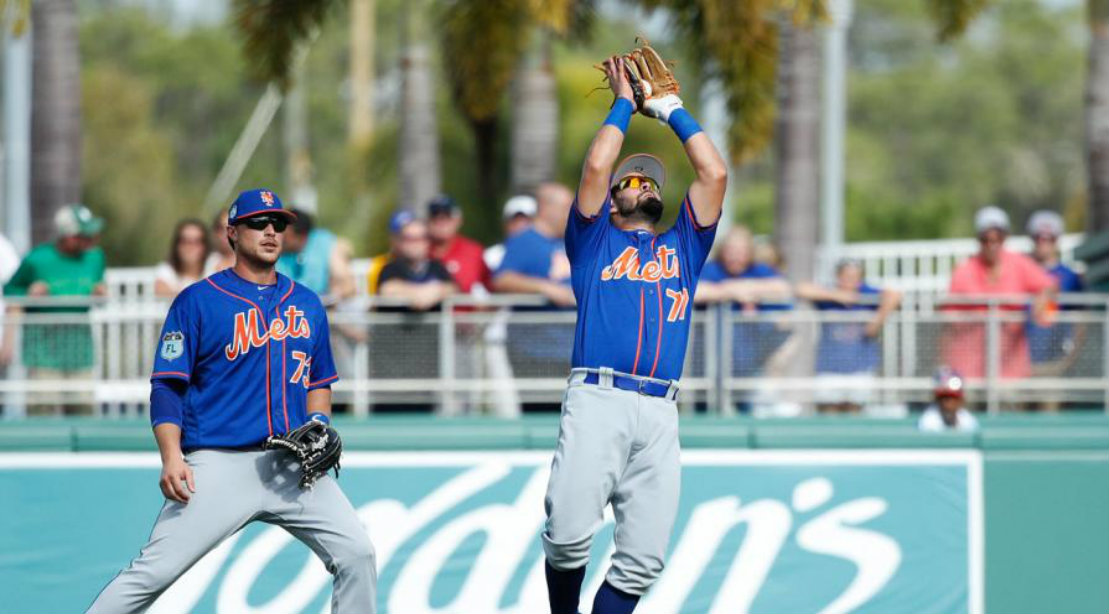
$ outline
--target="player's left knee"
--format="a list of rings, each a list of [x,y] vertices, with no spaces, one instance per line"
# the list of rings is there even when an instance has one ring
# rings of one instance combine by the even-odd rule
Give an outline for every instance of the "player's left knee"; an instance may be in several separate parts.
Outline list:
[[[364,533],[359,533],[346,541],[341,550],[337,552],[332,562],[332,566],[337,572],[347,568],[355,568],[368,566],[372,568],[376,566],[376,552],[369,538]]]

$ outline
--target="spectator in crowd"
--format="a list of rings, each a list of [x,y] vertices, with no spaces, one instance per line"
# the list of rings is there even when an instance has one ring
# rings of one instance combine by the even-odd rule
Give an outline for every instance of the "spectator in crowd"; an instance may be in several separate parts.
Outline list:
[[[350,243],[326,229],[317,227],[313,217],[309,212],[293,208],[292,212],[296,215],[296,219],[285,234],[285,247],[277,265],[277,271],[317,293],[326,305],[332,305],[355,295],[355,281],[351,269],[352,249]]]
[[[546,183],[539,186],[537,193],[538,211],[533,225],[506,239],[504,259],[493,280],[496,292],[542,294],[553,304],[562,307],[571,307],[576,304],[570,284],[571,267],[565,252],[563,238],[574,193],[561,184]]]
[[[1042,210],[1034,213],[1027,224],[1028,235],[1034,242],[1032,257],[1054,280],[1058,291],[1065,294],[1085,291],[1082,277],[1062,262],[1058,241],[1065,231],[1062,216],[1052,211]],[[1077,329],[1070,323],[1058,323],[1048,326],[1041,326],[1030,320],[1028,326],[1029,349],[1034,372],[1038,375],[1061,375],[1077,358],[1077,350],[1084,338],[1085,328]],[[1079,305],[1064,305],[1060,308],[1066,312],[1080,309]]]
[[[396,256],[383,267],[378,281],[380,297],[402,299],[404,304],[400,311],[425,311],[436,309],[451,294],[459,290],[447,268],[440,261],[430,258],[430,241],[427,223],[414,218],[398,230],[396,238],[397,244]],[[382,311],[395,310],[383,307]]]
[[[379,294],[380,275],[385,266],[395,258],[400,247],[400,231],[410,223],[419,219],[412,211],[403,209],[395,212],[391,215],[388,226],[390,238],[389,249],[385,253],[379,254],[371,258],[367,274],[367,288],[368,294],[373,295]]]
[[[939,432],[950,431],[973,432],[978,430],[978,422],[971,412],[966,409],[965,404],[963,378],[958,372],[948,367],[940,367],[934,375],[934,403],[928,406],[919,418],[918,429],[924,432]]]
[[[206,262],[204,272],[205,277],[222,270],[233,267],[235,263],[235,256],[227,237],[228,208],[222,208],[213,219],[211,229],[211,249]]]
[[[571,267],[565,249],[563,239],[574,195],[570,189],[558,183],[543,183],[536,190],[537,210],[533,225],[506,239],[504,258],[493,279],[495,291],[505,293],[538,294],[546,298],[548,306],[539,308],[519,308],[515,311],[570,309],[576,303],[570,283]],[[512,324],[507,327],[506,346],[510,367],[501,371],[493,370],[502,376],[502,382],[511,382],[503,377],[541,377],[568,369],[573,340],[573,325],[571,320],[560,324]],[[560,402],[525,404],[524,411],[559,411]]]
[[[194,219],[181,220],[175,227],[170,250],[167,259],[156,267],[155,278],[155,294],[160,297],[172,298],[188,286],[204,277],[205,266],[208,260],[211,245],[207,227],[202,221]]]
[[[37,246],[28,253],[4,288],[4,295],[38,298],[103,296],[107,292],[103,282],[105,266],[104,252],[96,245],[104,222],[83,205],[69,205],[58,210],[54,219],[56,239]],[[66,381],[92,380],[94,356],[91,328],[88,324],[69,323],[65,324],[29,324],[23,327],[22,346],[22,364],[28,368],[28,377],[33,380]],[[91,413],[91,398],[85,393],[63,395],[63,404],[52,407],[35,403],[28,408],[33,413]],[[26,313],[88,313],[88,306],[29,306]],[[7,365],[12,359],[12,335],[6,334],[0,349],[0,361]],[[19,307],[9,306],[8,313],[21,311]]]
[[[722,239],[717,256],[704,265],[694,299],[695,304],[731,302],[734,309],[754,318],[760,314],[791,309],[792,290],[789,284],[775,268],[754,260],[754,245],[752,235],[746,227],[734,226]],[[749,321],[740,321],[732,326],[732,375],[739,377],[750,377],[763,372],[767,362],[789,336],[789,331],[763,316]]]
[[[439,310],[443,300],[458,289],[446,267],[430,257],[430,241],[427,223],[410,215],[394,216],[398,226],[392,237],[394,257],[383,266],[378,281],[378,295],[390,302],[376,307],[379,312],[409,314],[401,321],[383,320],[370,325],[370,341],[375,350],[370,353],[370,378],[385,379],[439,378],[438,362],[426,357],[439,355],[439,328],[437,322],[418,317],[420,313]],[[394,403],[387,397],[384,402],[376,401],[373,408],[374,412],[428,411],[427,404]]]
[[[755,237],[754,244],[754,262],[767,265],[781,273],[785,273],[785,261],[775,244],[766,236]]]
[[[1032,297],[1032,317],[1037,323],[1046,324],[1047,310],[1055,290],[1054,280],[1034,261],[1025,255],[1006,250],[1003,245],[1010,231],[1009,217],[1002,209],[991,206],[979,209],[975,217],[975,226],[980,247],[979,252],[958,266],[951,277],[949,292],[955,297],[1001,298],[1010,302],[1000,304],[1004,314],[1026,309],[1026,303],[1004,298],[1019,295]],[[946,326],[943,342],[943,362],[967,377],[985,377],[988,351],[986,329],[980,319],[974,322],[956,322]],[[1027,377],[1031,372],[1028,341],[1023,322],[1002,322],[997,354],[1000,364],[1000,376],[1007,378]],[[954,304],[947,308],[951,311],[985,312],[986,305]]]
[[[504,206],[502,216],[502,225],[503,235],[506,241],[531,226],[537,214],[538,206],[536,199],[530,195],[517,195],[508,199]],[[490,271],[498,270],[504,258],[505,246],[503,242],[485,249],[484,254],[485,263]]]
[[[862,262],[846,258],[836,265],[836,287],[827,288],[811,283],[799,283],[796,293],[798,297],[811,301],[817,310],[827,312],[874,312],[867,319],[823,322],[821,326],[815,368],[818,381],[816,399],[818,410],[826,412],[855,412],[868,402],[881,361],[881,350],[878,339],[887,316],[899,307],[901,294],[889,289],[882,290],[864,283]]]
[[[484,259],[484,249],[481,244],[458,233],[463,221],[461,208],[451,196],[441,195],[432,200],[428,205],[428,227],[431,244],[431,257],[444,265],[452,276],[460,291],[468,294],[475,291],[486,292],[491,289],[491,275]]]

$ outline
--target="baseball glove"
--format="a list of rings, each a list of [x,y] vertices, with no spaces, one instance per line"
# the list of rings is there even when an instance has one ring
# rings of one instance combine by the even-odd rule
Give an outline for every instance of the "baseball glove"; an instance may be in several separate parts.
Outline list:
[[[338,478],[342,448],[342,442],[336,430],[320,421],[310,420],[305,424],[286,434],[267,438],[264,445],[265,449],[282,449],[294,454],[301,464],[301,477],[299,483],[301,488],[312,488],[317,480],[327,474],[332,468]]]
[[[667,96],[678,96],[680,92],[680,85],[673,73],[669,64],[644,40],[641,46],[622,56],[626,72],[632,88],[637,108],[647,114],[651,105],[645,104],[650,101],[662,99]]]

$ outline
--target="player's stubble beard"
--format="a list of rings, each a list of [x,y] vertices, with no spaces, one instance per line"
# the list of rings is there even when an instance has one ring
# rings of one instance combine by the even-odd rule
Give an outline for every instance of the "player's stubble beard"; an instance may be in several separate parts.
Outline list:
[[[646,222],[652,225],[656,225],[661,219],[664,207],[663,201],[654,195],[649,195],[630,204],[621,203],[617,202],[617,212],[621,217],[630,222]]]
[[[279,235],[271,239],[277,243],[277,250],[273,253],[266,253],[262,248],[262,242],[268,239],[259,236],[254,242],[247,242],[244,237],[240,234],[235,252],[237,260],[243,260],[251,270],[263,271],[274,268],[278,259],[283,251],[283,238]]]

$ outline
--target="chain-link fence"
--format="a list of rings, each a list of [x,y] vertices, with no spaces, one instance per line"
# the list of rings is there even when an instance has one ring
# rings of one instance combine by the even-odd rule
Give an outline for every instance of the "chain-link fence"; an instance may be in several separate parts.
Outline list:
[[[1109,388],[1109,298],[1097,295],[1064,296],[1044,313],[1045,326],[1035,326],[1026,298],[957,299],[908,294],[899,310],[880,323],[871,309],[817,311],[804,305],[741,309],[728,304],[699,308],[695,315],[678,402],[684,411],[794,415],[819,408],[853,406],[874,413],[904,413],[907,405],[931,399],[933,370],[944,364],[964,374],[970,404],[990,410],[1105,406]],[[562,397],[573,345],[575,312],[548,307],[537,297],[500,295],[481,299],[458,297],[434,311],[419,313],[380,310],[389,305],[379,299],[346,305],[330,313],[333,347],[341,378],[334,388],[336,406],[355,415],[402,410],[424,410],[449,415],[483,413],[511,418],[529,409],[555,409]],[[167,304],[151,300],[38,301],[15,301],[22,310],[5,315],[4,364],[0,395],[5,417],[41,414],[135,415],[147,412],[150,370]]]

